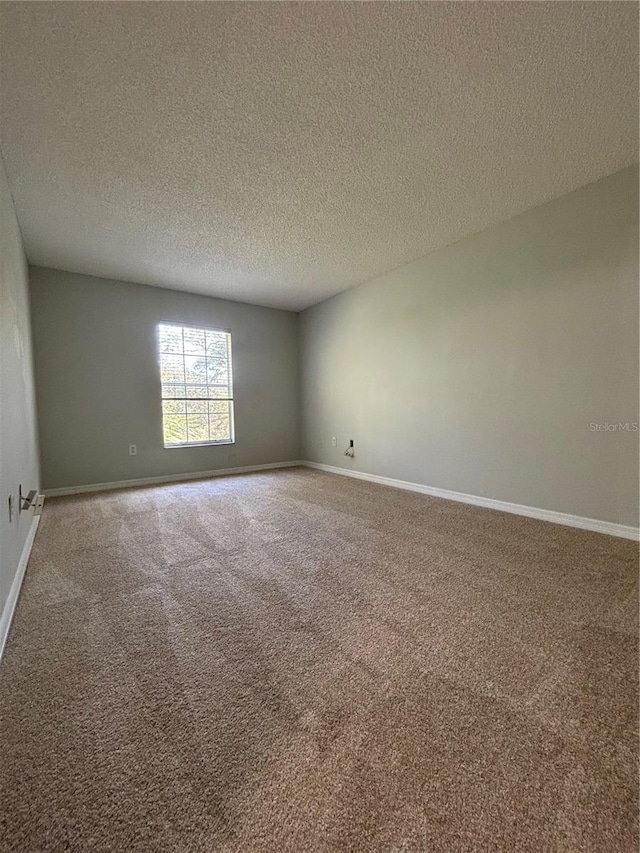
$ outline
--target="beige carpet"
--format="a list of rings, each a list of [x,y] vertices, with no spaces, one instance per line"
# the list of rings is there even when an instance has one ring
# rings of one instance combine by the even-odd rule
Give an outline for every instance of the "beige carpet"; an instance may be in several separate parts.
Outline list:
[[[322,851],[637,851],[638,839],[637,546],[627,541],[301,469],[47,501],[1,670],[0,850],[15,853],[49,851],[170,851],[174,853]]]

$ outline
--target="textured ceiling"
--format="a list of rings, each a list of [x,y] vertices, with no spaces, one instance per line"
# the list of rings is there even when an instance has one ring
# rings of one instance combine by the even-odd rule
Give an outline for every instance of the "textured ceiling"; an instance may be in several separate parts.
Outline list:
[[[31,263],[297,310],[637,161],[638,5],[624,2],[520,3],[5,3],[0,3],[1,145],[28,255]]]

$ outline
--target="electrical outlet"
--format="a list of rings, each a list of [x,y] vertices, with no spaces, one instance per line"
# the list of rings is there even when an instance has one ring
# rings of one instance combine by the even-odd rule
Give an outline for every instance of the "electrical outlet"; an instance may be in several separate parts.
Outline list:
[[[129,447],[129,455],[132,456],[136,456],[137,454],[137,445],[135,444],[130,444]]]
[[[332,438],[332,446],[335,447],[337,446],[337,438],[338,437],[334,436]]]

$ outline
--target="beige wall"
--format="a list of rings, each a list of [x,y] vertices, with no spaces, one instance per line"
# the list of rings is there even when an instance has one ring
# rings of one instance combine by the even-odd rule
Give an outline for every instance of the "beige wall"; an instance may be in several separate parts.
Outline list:
[[[638,422],[638,169],[632,167],[467,239],[303,312],[300,332],[303,456],[312,461],[462,492],[629,525],[638,525],[638,432],[594,431],[590,424]],[[356,458],[351,462],[342,452],[351,437],[355,442]],[[330,445],[335,434],[339,447]]]
[[[220,469],[299,459],[299,414],[297,344],[297,318],[294,313],[236,303],[162,289],[39,268],[31,268],[31,297],[43,484],[46,489]],[[155,336],[157,324],[162,321],[226,328],[232,332],[236,444],[165,449],[162,438],[159,375]],[[128,444],[137,444],[138,456],[128,456]]]
[[[4,608],[33,518],[33,512],[17,513],[19,485],[27,493],[32,489],[39,489],[39,476],[29,313],[27,268],[21,237],[3,167],[0,159],[0,508],[0,614]],[[9,522],[8,499],[11,494],[15,500],[15,511],[12,522]]]

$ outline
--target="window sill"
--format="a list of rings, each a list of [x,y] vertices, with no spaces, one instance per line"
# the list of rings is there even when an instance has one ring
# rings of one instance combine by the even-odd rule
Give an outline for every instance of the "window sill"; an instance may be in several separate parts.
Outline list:
[[[181,449],[186,448],[201,447],[225,445],[230,445],[235,444],[235,440],[223,440],[221,441],[213,441],[191,442],[168,444],[170,445],[164,444],[164,449]]]

